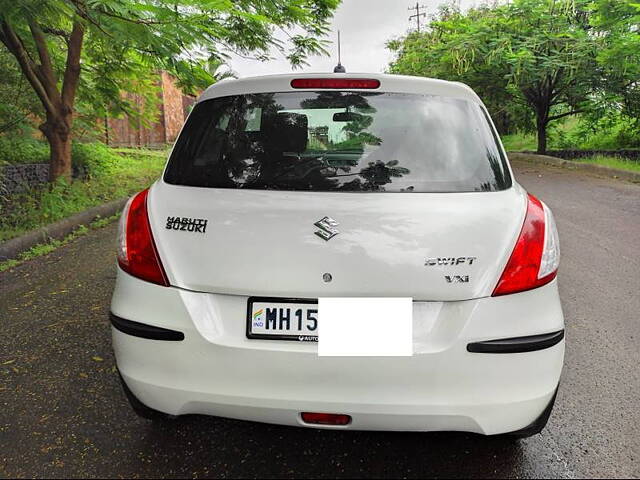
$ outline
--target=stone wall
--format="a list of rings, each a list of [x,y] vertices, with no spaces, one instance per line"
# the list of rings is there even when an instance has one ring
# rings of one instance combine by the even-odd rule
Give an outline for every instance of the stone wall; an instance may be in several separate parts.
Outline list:
[[[0,193],[6,194],[23,191],[41,184],[47,182],[49,173],[49,164],[22,164],[20,165],[7,165],[0,168]]]
[[[585,158],[599,155],[613,157],[620,157],[640,162],[640,149],[620,149],[618,150],[548,150],[547,155],[561,158],[569,160]]]
[[[49,171],[49,164],[43,163],[33,163],[35,164],[0,165],[0,195],[21,192],[42,185],[48,181]],[[85,168],[72,165],[72,178],[83,180],[87,178],[87,172]]]

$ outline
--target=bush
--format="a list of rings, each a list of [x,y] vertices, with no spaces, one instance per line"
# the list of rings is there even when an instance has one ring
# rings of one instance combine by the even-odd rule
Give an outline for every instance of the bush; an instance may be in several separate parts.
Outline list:
[[[121,157],[104,144],[98,143],[83,144],[81,143],[74,143],[72,146],[72,166],[80,172],[78,173],[84,173],[89,176],[97,176],[110,173],[117,164]]]
[[[83,176],[99,175],[108,173],[119,160],[120,156],[105,145],[100,143],[78,143],[74,142],[72,146],[72,164],[74,171]],[[49,146],[47,142],[28,137],[16,138],[0,137],[0,163],[14,164],[49,163]]]
[[[70,183],[61,178],[46,188],[38,189],[7,195],[0,206],[3,213],[0,217],[0,242],[16,236],[28,230],[51,223],[88,208],[130,195],[150,185],[161,174],[165,161],[165,155],[151,154],[147,155],[142,151],[134,157],[127,155],[120,155],[110,152],[107,147],[92,145],[80,145],[76,155],[93,172],[83,181],[78,179]]]
[[[49,163],[49,147],[47,143],[33,138],[24,137],[18,138],[0,137],[0,162],[5,162],[9,164]]]
[[[640,122],[635,119],[623,116],[617,112],[612,112],[600,118],[592,118],[588,115],[579,118],[572,128],[564,130],[564,134],[557,137],[552,148],[567,149],[594,150],[608,150],[631,149],[640,147]]]
[[[620,115],[619,113],[613,112],[602,118],[591,118],[587,115],[582,117],[569,117],[562,122],[555,122],[550,125],[548,131],[548,150],[620,150],[640,148],[640,121]],[[535,133],[517,133],[509,135],[503,135],[502,139],[507,151],[516,151],[535,150],[537,146]]]

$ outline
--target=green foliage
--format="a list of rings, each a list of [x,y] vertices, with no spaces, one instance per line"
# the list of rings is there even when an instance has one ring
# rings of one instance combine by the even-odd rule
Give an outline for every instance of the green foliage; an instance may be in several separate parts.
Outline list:
[[[586,112],[599,118],[615,109],[632,118],[640,117],[640,29],[639,3],[626,0],[515,0],[476,8],[463,12],[454,6],[443,6],[424,33],[411,33],[407,37],[390,41],[387,46],[398,55],[389,68],[391,72],[434,77],[465,82],[476,90],[485,101],[501,132],[528,131],[535,125],[538,136],[538,151],[545,151],[547,127],[550,123],[565,117]]]
[[[611,150],[640,148],[640,124],[614,111],[605,117],[597,118],[589,116],[579,117],[569,117],[563,122],[553,126],[549,133],[549,148],[555,150],[567,149],[572,150]],[[513,134],[502,135],[501,139],[507,151],[531,151],[536,149],[536,140],[535,135],[525,132],[518,132]]]
[[[50,160],[52,177],[64,176],[70,178],[69,144],[76,130],[85,131],[98,118],[124,113],[145,123],[154,118],[158,100],[157,72],[163,70],[175,75],[186,92],[197,92],[223,76],[218,67],[231,51],[246,55],[252,54],[267,60],[272,49],[279,50],[295,68],[303,65],[308,55],[326,53],[324,35],[339,0],[100,0],[0,0],[0,42],[15,59],[23,76],[41,103],[36,113],[43,122],[38,126],[52,146]],[[278,29],[292,32],[287,43],[280,41],[275,34]]]
[[[104,176],[112,174],[113,171],[118,169],[121,161],[121,157],[104,144],[100,143],[83,144],[81,143],[74,143],[72,147],[72,161],[73,165],[81,169],[89,176]]]
[[[4,50],[0,49],[0,91],[0,135],[4,134],[19,135],[29,134],[33,129],[29,113],[37,113],[41,111],[41,107],[35,94],[19,70],[15,58]]]
[[[103,169],[102,160],[88,159],[87,165],[100,165],[86,181],[77,181],[70,183],[63,179],[59,179],[48,188],[8,195],[8,199],[0,206],[3,214],[0,218],[0,241],[6,240],[27,231],[56,221],[88,208],[131,195],[152,183],[160,175],[166,158],[157,154],[145,155],[141,152],[136,157],[115,155],[107,161],[115,160],[115,163],[108,165],[108,171]],[[101,149],[91,145],[90,150],[102,154]]]
[[[7,22],[20,37],[33,58],[38,58],[35,42],[29,27],[29,23],[41,25],[57,78],[62,80],[68,46],[68,36],[74,22],[80,22],[85,30],[82,54],[82,78],[78,95],[100,115],[106,111],[136,114],[135,105],[120,95],[122,90],[145,95],[149,101],[154,95],[153,86],[154,72],[160,69],[169,71],[179,78],[182,86],[193,91],[204,88],[216,80],[216,71],[230,51],[267,60],[271,50],[276,49],[286,56],[295,67],[303,65],[308,55],[325,53],[325,42],[320,38],[327,32],[329,20],[340,0],[203,1],[183,0],[99,0],[88,2],[77,2],[69,0],[0,0],[0,22]],[[297,31],[286,44],[273,35],[278,28]]]
[[[0,160],[9,164],[42,163],[48,163],[49,159],[49,147],[47,143],[28,137],[0,136]]]
[[[624,114],[636,119],[640,117],[640,85],[637,81],[640,77],[640,3],[636,0],[593,0],[591,22],[596,34],[602,38],[598,55],[598,63],[602,73],[605,90],[605,94],[601,99],[603,108],[619,110]]]
[[[117,167],[122,157],[105,145],[100,143],[94,143],[84,144],[75,142],[72,146],[72,162],[74,167],[78,168],[85,174],[90,176],[110,174],[112,167]],[[30,137],[0,137],[0,161],[10,164],[49,163],[49,148],[48,144]],[[143,157],[149,154],[141,153]]]
[[[613,150],[627,148],[640,148],[640,119],[632,119],[616,110],[609,110],[605,115],[588,115],[581,118],[573,131],[569,131],[567,136],[561,142],[564,148],[575,148],[570,145],[577,145],[579,149]]]
[[[387,47],[396,53],[396,57],[389,67],[389,71],[393,73],[432,77],[446,80],[459,81],[469,85],[482,97],[499,129],[503,133],[531,126],[531,113],[513,101],[505,72],[492,66],[489,61],[491,52],[485,45],[487,36],[492,36],[491,30],[496,19],[496,11],[487,6],[471,9],[464,13],[453,3],[441,6],[426,30],[420,33],[413,32],[405,37],[388,42]]]

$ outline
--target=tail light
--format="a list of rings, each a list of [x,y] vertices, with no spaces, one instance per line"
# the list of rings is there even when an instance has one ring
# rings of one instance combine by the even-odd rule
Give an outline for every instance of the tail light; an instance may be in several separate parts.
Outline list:
[[[299,78],[291,80],[290,84],[292,88],[298,88],[309,89],[313,88],[330,89],[375,89],[380,87],[380,81],[376,79],[369,79],[365,78],[361,79],[345,78]]]
[[[509,294],[532,289],[550,283],[556,276],[560,257],[558,233],[552,213],[539,199],[528,194],[527,210],[523,226],[511,256],[494,291],[493,296]]]
[[[132,197],[127,203],[122,213],[119,226],[118,243],[118,263],[123,270],[131,275],[149,282],[165,286],[169,285],[154,242],[148,216],[147,206],[148,188]]]

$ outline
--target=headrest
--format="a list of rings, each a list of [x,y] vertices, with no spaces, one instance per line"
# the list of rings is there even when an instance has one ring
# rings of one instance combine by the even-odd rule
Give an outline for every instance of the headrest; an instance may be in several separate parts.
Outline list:
[[[261,129],[265,138],[265,145],[268,150],[274,150],[280,152],[293,152],[300,153],[306,150],[308,138],[307,139],[308,120],[307,116],[303,114],[288,112],[279,112],[276,114],[263,115],[261,122]]]

